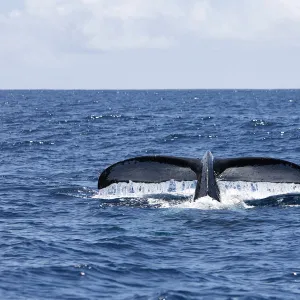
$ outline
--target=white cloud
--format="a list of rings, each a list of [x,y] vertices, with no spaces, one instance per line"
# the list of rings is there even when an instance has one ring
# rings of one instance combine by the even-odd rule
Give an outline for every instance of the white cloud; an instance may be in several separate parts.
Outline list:
[[[194,0],[55,0],[26,0],[23,11],[14,11],[1,17],[2,33],[11,39],[28,38],[35,41],[35,46],[64,50],[72,49],[101,50],[114,50],[135,48],[167,48],[179,44],[183,36],[190,35],[195,39],[207,38],[212,39],[263,40],[283,39],[287,37],[299,38],[300,26],[300,2],[296,0]]]
[[[208,43],[222,43],[226,45],[233,43],[246,43],[259,44],[267,47],[273,44],[294,47],[299,45],[300,37],[300,0],[163,0],[25,0],[22,7],[18,7],[2,10],[0,5],[0,58],[7,67],[21,65],[40,68],[68,68],[82,57],[86,57],[92,53],[115,53],[135,51],[143,51],[149,49],[156,49],[164,51],[175,51],[179,55],[188,55],[187,52],[177,52],[182,48],[194,49],[193,53]],[[211,58],[215,59],[213,52]]]

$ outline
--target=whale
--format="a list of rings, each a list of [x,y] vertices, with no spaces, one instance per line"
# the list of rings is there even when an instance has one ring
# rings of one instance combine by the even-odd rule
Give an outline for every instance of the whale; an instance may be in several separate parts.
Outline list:
[[[224,181],[235,182],[233,181],[278,183],[289,183],[300,184],[300,166],[289,161],[275,158],[265,157],[254,157],[222,158],[214,157],[210,151],[206,151],[202,158],[190,158],[171,156],[143,156],[127,159],[116,163],[108,167],[100,175],[98,181],[98,190],[104,189],[114,183],[127,183],[131,182],[144,183],[158,183],[165,182],[169,180],[182,181],[197,181],[193,199],[195,200],[203,197],[208,196],[221,203],[220,192],[217,182]]]

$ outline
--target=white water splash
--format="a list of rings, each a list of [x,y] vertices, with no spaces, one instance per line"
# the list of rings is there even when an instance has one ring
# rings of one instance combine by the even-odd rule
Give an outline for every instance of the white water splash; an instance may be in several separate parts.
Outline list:
[[[225,202],[232,198],[238,198],[241,200],[250,200],[263,199],[271,196],[291,194],[300,193],[300,184],[288,183],[281,183],[259,182],[252,182],[234,181],[236,182],[219,181],[218,185],[220,192],[222,202]]]
[[[93,197],[96,198],[102,198],[106,199],[123,198],[129,197],[131,198],[142,197],[146,195],[151,195],[168,194],[176,196],[193,196],[196,187],[197,181],[179,181],[171,180],[166,182],[158,183],[138,183],[130,181],[129,183],[115,183],[105,188],[100,190],[98,194]]]
[[[193,200],[195,190],[197,181],[176,181],[172,180],[161,183],[137,183],[133,182],[125,183],[117,183],[113,184],[108,187],[101,190],[92,198],[107,199],[105,200],[114,199],[145,198],[146,195],[149,206],[164,208],[177,208],[200,209],[241,209],[250,208],[253,206],[245,204],[244,200],[252,200],[263,199],[271,196],[300,193],[300,184],[286,183],[273,183],[261,182],[257,183],[237,181],[231,182],[221,181],[217,182],[220,190],[221,203],[208,196]]]
[[[174,208],[195,209],[207,210],[226,209],[240,209],[251,208],[251,206],[245,204],[244,202],[237,198],[232,198],[225,202],[220,202],[208,196],[206,196],[195,200],[191,199],[180,203],[171,205],[168,203],[162,203],[160,207],[163,208],[167,208],[171,207]]]

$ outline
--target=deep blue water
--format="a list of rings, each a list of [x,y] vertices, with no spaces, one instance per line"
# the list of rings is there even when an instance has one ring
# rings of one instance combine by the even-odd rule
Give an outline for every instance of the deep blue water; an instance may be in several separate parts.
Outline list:
[[[1,180],[0,191],[0,299],[245,299],[300,299],[300,196],[288,196],[287,205],[275,199],[254,207],[203,208],[153,205],[145,199],[103,199],[97,196],[97,180],[100,172],[111,164],[129,157],[153,154],[200,157],[209,149],[217,157],[268,156],[284,159],[300,164],[300,90],[268,90],[96,91],[2,91],[0,92],[1,116],[0,145],[1,154],[0,175]]]

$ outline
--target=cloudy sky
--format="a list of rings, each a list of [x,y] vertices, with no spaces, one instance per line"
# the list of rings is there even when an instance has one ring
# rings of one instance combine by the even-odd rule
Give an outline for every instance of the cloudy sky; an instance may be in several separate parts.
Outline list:
[[[178,88],[300,88],[300,0],[295,0],[11,0],[0,2],[0,89],[12,88],[105,89]]]

